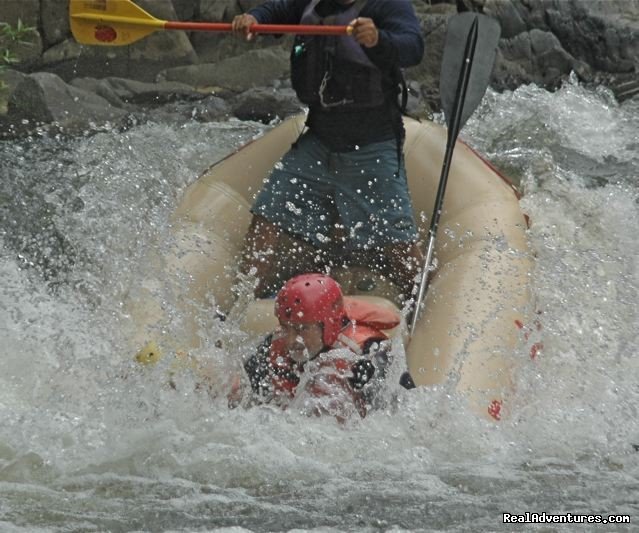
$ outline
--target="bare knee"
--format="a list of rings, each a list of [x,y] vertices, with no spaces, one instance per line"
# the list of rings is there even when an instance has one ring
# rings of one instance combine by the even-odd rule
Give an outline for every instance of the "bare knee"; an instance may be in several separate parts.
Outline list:
[[[277,225],[269,221],[260,215],[254,215],[245,238],[242,262],[242,271],[247,274],[253,268],[258,268],[260,264],[267,263],[269,257],[275,253],[282,231]]]
[[[254,292],[256,297],[263,297],[273,294],[290,278],[298,274],[323,270],[323,262],[317,259],[322,257],[316,248],[310,244],[289,234],[260,215],[254,215],[246,237],[240,270],[245,275],[253,276],[258,280]]]
[[[256,296],[260,297],[269,292],[274,281],[272,276],[275,258],[282,231],[277,225],[270,222],[260,215],[254,215],[245,239],[240,266],[240,272],[246,275],[254,276],[257,281],[254,291]]]

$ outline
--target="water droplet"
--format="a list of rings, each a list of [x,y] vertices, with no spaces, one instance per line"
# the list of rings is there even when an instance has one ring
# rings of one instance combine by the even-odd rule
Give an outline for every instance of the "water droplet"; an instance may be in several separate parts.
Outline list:
[[[293,203],[289,201],[290,202],[286,202],[286,208],[291,212],[299,216],[301,213],[302,212],[300,208],[296,207]]]

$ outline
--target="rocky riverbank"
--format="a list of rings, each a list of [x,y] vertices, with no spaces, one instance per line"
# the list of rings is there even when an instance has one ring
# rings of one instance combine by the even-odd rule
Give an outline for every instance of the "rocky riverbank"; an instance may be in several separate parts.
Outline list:
[[[68,18],[68,0],[4,0],[0,7],[0,20],[14,27],[19,20],[36,30],[29,34],[29,43],[11,47],[17,63],[2,73],[3,87],[0,91],[0,136],[4,138],[24,135],[36,126],[51,125],[69,132],[92,130],[107,124],[118,127],[152,116],[158,120],[193,119],[205,121],[234,117],[268,122],[301,110],[288,83],[288,54],[291,38],[260,37],[257,43],[245,43],[229,35],[161,31],[125,48],[81,46],[71,37]],[[491,86],[498,90],[513,89],[522,84],[534,83],[553,90],[573,71],[585,83],[609,84],[619,101],[639,94],[639,2],[627,0],[412,0],[423,27],[427,50],[422,64],[405,72],[411,89],[410,109],[413,114],[425,115],[437,108],[439,100],[439,72],[447,19],[459,11],[473,10],[498,18],[503,31]],[[261,0],[135,0],[138,4],[156,17],[168,20],[229,21],[236,15],[258,4]],[[12,44],[5,41],[0,47],[6,49]]]

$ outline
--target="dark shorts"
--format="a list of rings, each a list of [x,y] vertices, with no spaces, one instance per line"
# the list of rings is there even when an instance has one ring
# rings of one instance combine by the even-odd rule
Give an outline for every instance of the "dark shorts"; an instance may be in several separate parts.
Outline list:
[[[275,167],[253,205],[252,212],[262,216],[291,234],[308,241],[320,248],[329,246],[337,234],[344,238],[347,249],[371,249],[399,243],[414,243],[418,239],[404,165],[398,166],[397,147],[395,140],[369,144],[351,152],[339,153],[332,152],[311,133],[306,133]]]

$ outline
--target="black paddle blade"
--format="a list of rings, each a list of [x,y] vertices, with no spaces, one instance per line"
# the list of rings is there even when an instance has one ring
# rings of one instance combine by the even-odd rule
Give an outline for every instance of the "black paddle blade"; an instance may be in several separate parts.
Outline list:
[[[440,80],[440,97],[447,124],[450,128],[454,109],[457,90],[460,79],[460,75],[465,59],[466,44],[474,21],[478,20],[478,28],[477,41],[459,127],[459,131],[479,105],[485,93],[489,83],[495,60],[496,52],[501,32],[500,24],[496,20],[484,15],[473,13],[463,13],[452,17],[448,23]]]

